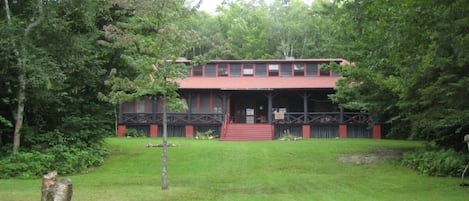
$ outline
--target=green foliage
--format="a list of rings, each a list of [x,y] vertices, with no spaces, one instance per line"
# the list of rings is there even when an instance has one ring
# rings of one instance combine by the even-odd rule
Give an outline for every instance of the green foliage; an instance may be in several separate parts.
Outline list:
[[[145,133],[136,129],[130,128],[128,129],[126,129],[125,134],[126,137],[146,137]]]
[[[399,136],[432,141],[443,147],[459,150],[464,149],[461,141],[463,134],[469,132],[469,126],[467,112],[469,103],[463,95],[468,93],[469,79],[469,59],[467,55],[469,44],[467,39],[468,15],[469,4],[466,0],[424,2],[400,0],[394,1],[385,1],[357,0],[353,1],[338,1],[335,8],[330,10],[337,23],[335,36],[347,46],[339,46],[345,58],[354,64],[340,69],[345,78],[339,81],[336,94],[332,96],[335,101],[347,108],[367,111],[377,121],[390,125],[391,129],[389,136]],[[408,133],[407,137],[401,134]]]
[[[58,145],[41,152],[36,151],[28,152],[21,152],[4,157],[0,159],[0,178],[4,179],[7,178],[37,178],[53,170],[57,170],[59,174],[64,175],[75,174],[85,172],[88,168],[100,166],[104,163],[104,159],[108,154],[108,152],[102,148],[97,146],[85,148],[68,147],[63,145]]]
[[[427,148],[405,153],[402,162],[403,165],[411,168],[425,175],[434,176],[451,176],[456,177],[460,176],[464,168],[467,164],[468,160],[467,154],[457,152],[452,149],[442,149],[438,150],[434,149],[429,149]]]
[[[197,130],[195,139],[200,140],[211,140],[216,138],[215,134],[214,136],[215,130],[211,129],[210,129],[206,131],[198,131]]]

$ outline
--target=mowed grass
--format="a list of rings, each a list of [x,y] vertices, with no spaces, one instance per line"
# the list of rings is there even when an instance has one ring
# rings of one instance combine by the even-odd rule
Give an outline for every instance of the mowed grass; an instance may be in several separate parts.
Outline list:
[[[170,138],[168,142],[181,145],[169,148],[169,180],[170,190],[161,191],[161,148],[145,148],[146,143],[161,144],[161,139],[124,139],[110,138],[106,143],[112,153],[103,166],[82,175],[68,176],[60,175],[61,178],[68,177],[72,179],[74,187],[73,201],[131,201],[190,200],[275,200],[356,201],[430,201],[448,200],[455,201],[469,201],[469,188],[459,188],[460,178],[438,178],[423,176],[409,169],[399,166],[397,162],[385,161],[367,165],[347,164],[337,161],[337,157],[355,154],[369,153],[378,148],[409,148],[421,146],[420,142],[355,139],[313,139],[291,142],[276,141],[254,142],[197,141],[192,139]],[[23,201],[40,200],[41,179],[33,180],[0,180],[0,201]]]

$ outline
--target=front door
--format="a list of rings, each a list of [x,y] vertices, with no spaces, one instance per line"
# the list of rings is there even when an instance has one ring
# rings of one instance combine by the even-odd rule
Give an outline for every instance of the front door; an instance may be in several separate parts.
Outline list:
[[[231,123],[244,123],[249,124],[260,123],[264,123],[266,122],[261,120],[266,118],[262,118],[266,110],[265,104],[267,101],[266,97],[259,93],[246,92],[242,93],[234,93],[231,97],[230,103],[231,107],[230,109],[231,113]]]

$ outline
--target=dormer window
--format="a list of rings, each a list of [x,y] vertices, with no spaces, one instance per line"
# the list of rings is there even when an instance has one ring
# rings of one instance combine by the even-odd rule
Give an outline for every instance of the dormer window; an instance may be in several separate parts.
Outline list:
[[[279,65],[277,64],[268,64],[268,75],[271,76],[279,76]]]
[[[203,76],[203,67],[201,66],[194,66],[193,69],[193,76],[197,77],[198,76]]]
[[[243,67],[243,76],[253,76],[254,72],[253,71],[253,64],[244,64]]]
[[[298,63],[300,64],[293,64],[294,76],[304,76],[305,72],[304,64],[302,63]]]
[[[218,66],[218,76],[228,76],[228,65],[224,63],[220,64]]]

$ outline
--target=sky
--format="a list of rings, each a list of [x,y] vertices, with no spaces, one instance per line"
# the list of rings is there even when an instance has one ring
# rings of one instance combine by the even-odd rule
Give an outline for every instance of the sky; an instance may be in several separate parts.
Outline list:
[[[200,7],[200,10],[203,10],[209,13],[215,13],[215,12],[217,5],[222,4],[220,3],[224,0],[202,0],[202,3]],[[310,5],[311,4],[313,0],[302,0],[308,5]],[[273,0],[266,0],[266,2],[270,2]],[[194,1],[197,2],[197,1],[198,0]]]

